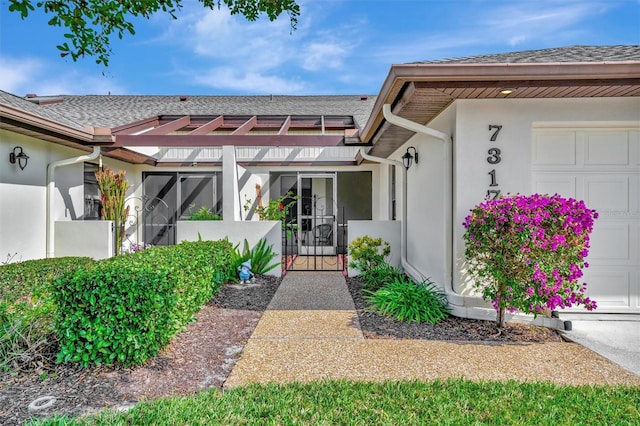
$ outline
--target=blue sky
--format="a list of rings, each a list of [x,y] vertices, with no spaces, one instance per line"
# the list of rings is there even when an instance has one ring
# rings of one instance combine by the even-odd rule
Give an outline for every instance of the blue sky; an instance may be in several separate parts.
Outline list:
[[[44,15],[33,15],[23,22],[18,14],[8,12],[8,0],[0,0],[0,89],[21,96],[31,92],[40,95],[73,94],[181,94],[194,95],[377,94],[392,64],[513,51],[578,45],[640,44],[640,0],[372,0],[302,0],[298,30],[291,32],[287,15],[271,23],[265,18],[251,24],[241,17],[231,17],[226,10],[207,11],[194,0],[185,0],[177,21],[162,13],[147,20],[135,20],[136,35],[112,41],[113,54],[108,69],[89,58],[76,61],[60,58],[55,46],[63,41],[63,29],[48,26]]]

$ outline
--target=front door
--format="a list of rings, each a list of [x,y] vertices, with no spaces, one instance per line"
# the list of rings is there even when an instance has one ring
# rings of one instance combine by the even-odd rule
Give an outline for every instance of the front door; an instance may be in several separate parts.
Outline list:
[[[298,179],[298,189],[300,198],[297,204],[298,225],[299,229],[298,248],[298,254],[311,256],[324,255],[337,255],[337,234],[336,230],[337,222],[337,207],[335,198],[336,192],[336,176],[334,172],[325,174],[299,174]]]
[[[177,173],[143,173],[143,236],[144,242],[155,246],[162,245],[171,245],[175,244],[175,224],[177,217]]]

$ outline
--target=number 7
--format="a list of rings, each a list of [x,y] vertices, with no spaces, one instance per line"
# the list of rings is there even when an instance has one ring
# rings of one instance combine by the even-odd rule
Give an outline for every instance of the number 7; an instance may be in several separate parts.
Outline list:
[[[494,133],[492,135],[490,139],[490,141],[496,141],[498,135],[502,128],[502,125],[497,125],[491,124],[488,126],[488,130],[490,131],[494,129],[496,129]]]
[[[488,190],[487,193],[487,198],[491,200],[493,200],[497,199],[501,192],[501,190]]]

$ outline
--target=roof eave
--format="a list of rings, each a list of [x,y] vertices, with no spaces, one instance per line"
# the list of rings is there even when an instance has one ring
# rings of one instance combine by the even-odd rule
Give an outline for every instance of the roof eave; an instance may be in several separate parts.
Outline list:
[[[13,122],[22,125],[26,128],[35,129],[39,129],[43,133],[58,138],[62,141],[74,143],[81,145],[99,145],[112,143],[112,138],[110,129],[104,128],[99,128],[88,126],[82,129],[71,127],[38,115],[7,105],[0,104],[0,122]]]
[[[383,104],[394,104],[401,93],[401,87],[407,82],[433,82],[492,81],[527,80],[539,81],[552,80],[596,80],[640,78],[640,61],[621,61],[617,62],[566,62],[544,63],[498,63],[486,64],[416,63],[392,65],[388,75],[384,82],[374,105],[369,119],[361,132],[361,141],[368,142],[373,137],[383,121],[382,108]]]

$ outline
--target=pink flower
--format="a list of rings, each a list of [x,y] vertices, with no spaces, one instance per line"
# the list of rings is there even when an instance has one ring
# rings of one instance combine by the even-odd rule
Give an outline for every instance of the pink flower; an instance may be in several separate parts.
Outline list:
[[[474,208],[462,224],[465,228],[466,257],[471,260],[469,272],[477,277],[478,288],[486,300],[491,300],[495,308],[518,309],[535,315],[550,307],[561,308],[582,304],[593,310],[596,304],[584,297],[585,285],[577,283],[582,274],[582,268],[590,266],[583,260],[588,256],[589,236],[593,229],[593,222],[598,216],[596,212],[587,208],[583,202],[570,198],[566,199],[557,194],[551,196],[536,194],[528,196],[510,194],[501,199],[484,201]]]

